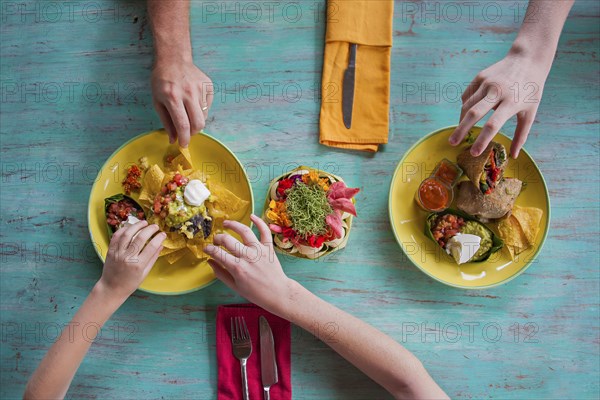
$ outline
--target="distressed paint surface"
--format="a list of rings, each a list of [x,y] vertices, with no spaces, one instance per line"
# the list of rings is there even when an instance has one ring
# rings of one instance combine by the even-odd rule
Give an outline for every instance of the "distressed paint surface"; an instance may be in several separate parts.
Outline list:
[[[424,134],[457,122],[460,108],[459,93],[477,72],[504,57],[517,32],[526,2],[476,2],[472,14],[464,3],[427,2],[395,2],[390,143],[374,156],[330,149],[318,145],[319,88],[325,25],[323,1],[272,4],[259,2],[195,2],[192,7],[192,37],[196,63],[213,78],[217,91],[207,131],[226,143],[249,169],[259,214],[270,178],[299,164],[326,167],[362,189],[358,197],[358,214],[348,248],[321,262],[284,260],[285,271],[320,296],[383,330],[414,352],[452,398],[599,398],[599,342],[599,103],[598,98],[599,2],[578,0],[567,22],[532,133],[526,145],[546,177],[552,204],[551,228],[545,247],[534,265],[513,282],[484,291],[466,291],[440,285],[412,266],[394,240],[387,214],[388,190],[394,168],[405,151]],[[144,1],[96,1],[92,2],[2,1],[0,78],[2,83],[1,152],[1,303],[0,398],[16,398],[62,326],[67,323],[100,275],[102,267],[89,242],[86,217],[89,192],[97,169],[118,146],[133,136],[161,126],[152,106],[149,78],[152,64],[152,41]],[[216,376],[214,325],[216,306],[242,300],[219,282],[201,291],[177,297],[162,297],[136,292],[105,326],[74,379],[69,398],[215,398]],[[294,399],[363,399],[388,398],[385,392],[308,333],[295,329],[292,336]],[[512,119],[503,130],[511,135],[516,123]]]

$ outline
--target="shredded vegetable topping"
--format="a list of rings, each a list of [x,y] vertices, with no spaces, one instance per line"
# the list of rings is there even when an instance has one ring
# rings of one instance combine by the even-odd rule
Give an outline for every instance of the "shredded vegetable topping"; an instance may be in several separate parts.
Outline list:
[[[328,228],[325,218],[333,211],[326,196],[326,192],[318,185],[307,185],[298,181],[293,187],[288,190],[286,205],[288,214],[293,223],[294,228],[297,233],[302,236],[326,234]]]

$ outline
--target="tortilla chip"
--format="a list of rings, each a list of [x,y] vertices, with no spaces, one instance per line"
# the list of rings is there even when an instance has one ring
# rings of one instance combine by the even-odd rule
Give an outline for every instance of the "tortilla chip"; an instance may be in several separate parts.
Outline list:
[[[166,255],[165,257],[167,260],[169,264],[173,264],[178,261],[187,254],[188,250],[187,248],[183,248]]]
[[[151,207],[153,202],[153,198],[150,193],[145,189],[147,188],[142,188],[138,201],[143,207],[149,208]]]
[[[533,207],[525,207],[515,206],[512,211],[512,215],[516,218],[526,238],[528,244],[532,247],[535,243],[535,239],[537,236],[540,228],[540,224],[543,213],[541,209]]]
[[[180,154],[174,158],[171,162],[172,167],[173,166],[177,166],[177,168],[181,170],[192,169],[192,166],[188,159],[182,154]]]
[[[517,219],[512,214],[511,216],[502,220],[496,225],[500,236],[504,242],[507,249],[512,259],[514,260],[515,256],[519,254],[530,247],[532,246],[528,241]]]
[[[509,253],[512,260],[514,261],[515,257],[515,250],[513,245],[507,245],[509,244],[505,245],[505,246]]]
[[[165,175],[161,168],[156,164],[153,164],[147,171],[144,177],[143,184],[142,183],[143,191],[147,191],[149,195],[158,193],[161,189],[163,184],[163,180],[165,177]]]
[[[189,148],[183,148],[179,147],[179,151],[183,157],[186,161],[185,165],[187,165],[186,169],[187,168],[193,169],[193,163],[192,158],[190,153]]]
[[[182,249],[186,247],[186,242],[183,236],[182,236],[177,233],[173,232],[169,232],[168,234],[167,232],[167,237],[163,242],[162,244],[164,248],[175,249]]]
[[[209,242],[205,242],[203,238],[198,238],[196,239],[188,240],[187,244],[187,248],[192,252],[197,259],[207,258],[209,257],[203,250],[204,246]]]
[[[243,200],[230,191],[222,185],[213,181],[212,179],[207,179],[207,187],[211,193],[211,197],[214,197],[213,204],[208,206],[209,210],[209,214],[212,211],[211,215],[215,218],[222,218],[235,219],[244,214],[249,203],[249,201]]]
[[[173,253],[177,251],[179,251],[182,249],[176,249],[164,248],[164,246],[160,253],[159,257],[160,257]]]
[[[206,182],[206,178],[205,174],[201,171],[200,170],[196,170],[188,174],[185,174],[189,180],[199,180],[203,182]]]

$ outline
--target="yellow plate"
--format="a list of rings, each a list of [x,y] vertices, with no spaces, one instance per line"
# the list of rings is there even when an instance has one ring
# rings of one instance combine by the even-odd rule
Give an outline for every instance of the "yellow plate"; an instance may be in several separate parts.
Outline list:
[[[168,137],[163,129],[142,134],[126,142],[109,157],[99,172],[91,191],[88,207],[88,223],[91,239],[98,255],[104,262],[109,242],[104,211],[104,199],[118,193],[123,193],[122,182],[130,165],[138,162],[140,157],[146,156],[151,166],[154,162],[162,166],[164,156],[169,152]],[[189,146],[195,167],[210,176],[217,177],[227,188],[240,197],[251,202],[247,212],[240,221],[250,226],[250,215],[254,207],[252,189],[243,166],[233,153],[221,142],[203,133],[193,136]],[[215,279],[213,272],[206,262],[200,262],[190,253],[171,266],[164,257],[159,258],[154,267],[139,289],[146,292],[165,295],[182,294],[198,290],[212,283]],[[137,200],[138,195],[131,195]],[[171,145],[174,150],[176,145]]]
[[[522,206],[538,207],[544,211],[535,245],[521,254],[513,261],[505,248],[494,254],[486,261],[478,263],[469,263],[458,266],[437,244],[424,235],[425,220],[428,213],[422,210],[413,199],[421,181],[430,175],[438,162],[444,158],[455,161],[458,154],[467,144],[452,148],[448,143],[448,138],[457,126],[451,126],[434,132],[423,138],[410,148],[398,164],[391,182],[389,198],[389,216],[396,239],[409,259],[426,274],[442,283],[452,286],[469,289],[492,287],[509,281],[517,276],[530,266],[540,251],[547,236],[550,218],[550,202],[544,178],[533,160],[527,152],[522,149],[517,160],[510,159],[504,176],[517,178],[527,184],[515,203]],[[511,143],[510,139],[502,134],[497,134],[494,140],[504,145],[509,150]],[[476,137],[480,133],[481,127],[476,127],[471,130]],[[494,230],[493,224],[486,224]]]

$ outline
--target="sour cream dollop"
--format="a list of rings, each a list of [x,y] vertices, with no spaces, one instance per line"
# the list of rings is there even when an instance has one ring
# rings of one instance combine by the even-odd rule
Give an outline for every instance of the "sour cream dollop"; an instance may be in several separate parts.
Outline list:
[[[462,264],[468,262],[475,254],[479,249],[481,245],[481,237],[471,234],[463,234],[459,233],[450,239],[446,245],[446,252],[453,257],[458,264]]]
[[[211,193],[203,183],[199,180],[192,180],[188,182],[185,188],[184,195],[184,199],[186,203],[192,206],[199,206],[203,204],[209,197]]]
[[[119,226],[119,228],[121,228],[127,226],[133,225],[136,223],[142,221],[136,217],[132,215],[129,215],[127,219],[127,220],[121,222]]]

